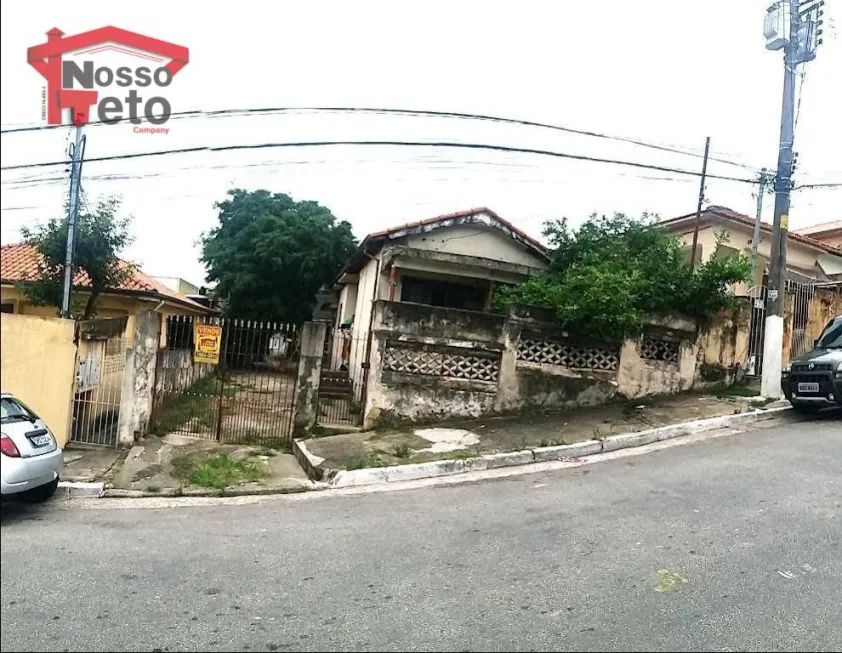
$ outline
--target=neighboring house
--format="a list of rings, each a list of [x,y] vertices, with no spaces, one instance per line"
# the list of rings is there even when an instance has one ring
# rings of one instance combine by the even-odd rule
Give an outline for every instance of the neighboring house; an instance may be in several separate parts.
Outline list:
[[[797,230],[799,234],[838,248],[842,248],[842,220],[832,222],[828,222]]]
[[[215,315],[216,311],[206,307],[173,290],[135,268],[130,279],[119,287],[110,289],[100,294],[97,303],[96,318],[128,317],[126,331],[129,335],[133,332],[134,317],[143,309],[154,310],[163,317],[174,315]],[[39,272],[39,257],[34,248],[26,244],[13,244],[0,247],[0,286],[3,312],[54,318],[58,310],[53,306],[39,306],[30,304],[17,285],[22,282],[35,280]],[[79,272],[74,280],[74,294],[85,301],[90,282],[85,273]],[[166,342],[166,320],[162,319],[162,342]]]
[[[787,241],[787,277],[796,281],[826,281],[839,278],[842,273],[842,248],[831,240],[825,241],[800,233],[790,232]],[[717,234],[724,232],[727,237],[723,253],[741,253],[751,255],[755,219],[722,206],[709,206],[701,213],[696,261],[705,262],[713,256],[716,245]],[[689,251],[692,245],[696,217],[695,213],[663,221],[661,227],[680,237]],[[761,225],[758,247],[759,260],[768,267],[770,261],[773,226],[763,221]]]
[[[153,276],[152,278],[168,288],[209,309],[219,309],[213,291],[197,285],[178,277],[173,277]]]
[[[335,320],[338,337],[334,338],[331,365],[332,369],[348,369],[352,379],[359,382],[365,359],[374,301],[378,299],[478,311],[491,311],[495,289],[502,285],[518,283],[548,268],[548,258],[544,246],[487,208],[477,208],[400,226],[368,235],[351,257],[340,274],[335,289],[339,291]]]
[[[167,287],[184,296],[199,295],[200,293],[200,287],[181,278],[175,277],[153,276],[152,278]]]

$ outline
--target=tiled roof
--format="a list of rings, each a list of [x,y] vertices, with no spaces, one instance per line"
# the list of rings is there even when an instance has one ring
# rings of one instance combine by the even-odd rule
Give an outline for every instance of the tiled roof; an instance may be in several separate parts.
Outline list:
[[[813,237],[837,231],[842,231],[842,220],[836,220],[838,221],[827,222],[803,228],[798,230],[798,233]]]
[[[380,249],[385,241],[391,238],[397,238],[415,233],[423,233],[427,228],[446,227],[453,221],[475,217],[485,216],[486,220],[476,220],[477,223],[483,222],[487,225],[491,223],[527,248],[540,257],[547,259],[547,250],[541,243],[499,216],[488,208],[481,207],[438,216],[420,221],[405,224],[370,234],[365,237],[337,277],[341,279],[344,274],[358,272],[365,262],[367,257]]]
[[[38,279],[40,258],[38,254],[32,246],[24,243],[3,245],[0,249],[0,281],[10,284],[26,281],[33,281]],[[205,312],[207,308],[172,290],[135,267],[130,278],[118,287],[108,290],[112,292],[139,295],[145,295],[162,300],[166,300]],[[74,287],[83,288],[90,287],[90,279],[84,271],[78,271],[73,281]],[[121,265],[128,267],[128,263],[121,260]]]
[[[486,207],[478,207],[471,209],[438,216],[420,221],[406,224],[370,234],[366,239],[375,239],[384,238],[401,231],[427,226],[460,218],[464,218],[483,214],[487,215],[541,253],[546,254],[545,246],[506,220],[502,218],[493,211]]]
[[[726,207],[713,205],[707,207],[702,213],[702,217],[710,215],[748,226],[753,229],[756,219]],[[842,249],[799,233],[790,231],[787,238],[836,255],[842,255]],[[668,226],[672,224],[679,223],[695,217],[695,213],[667,220],[661,223],[662,226]],[[767,233],[773,233],[773,225],[766,222],[761,222],[761,230]]]

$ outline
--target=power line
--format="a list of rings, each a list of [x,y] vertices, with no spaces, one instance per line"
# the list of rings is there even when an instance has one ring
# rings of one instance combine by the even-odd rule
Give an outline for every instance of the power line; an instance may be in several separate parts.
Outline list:
[[[633,167],[685,175],[700,176],[701,172],[618,159],[613,159],[536,149],[477,143],[408,141],[338,140],[336,141],[312,141],[220,146],[203,146],[165,150],[143,153],[133,153],[92,158],[86,159],[86,163],[90,163],[205,152],[218,152],[280,148],[307,147],[355,146],[449,148],[496,151],[512,153],[528,154]],[[13,170],[62,166],[68,165],[65,160],[39,163],[4,166],[0,170]],[[753,184],[758,182],[753,178],[741,178],[708,174],[710,178]]]
[[[795,186],[795,190],[806,189],[833,188],[842,187],[842,182],[831,182],[827,183],[803,184]]]
[[[360,113],[448,118],[483,121],[548,129],[585,136],[616,141],[687,156],[702,158],[700,153],[671,146],[649,142],[639,139],[621,136],[615,136],[603,133],[534,121],[483,114],[443,111],[382,108],[370,107],[267,107],[269,108],[229,109],[212,111],[196,110],[171,113],[170,119],[198,118],[212,118],[238,116],[267,115],[283,113]],[[0,131],[1,134],[46,131],[63,127],[65,125],[41,125],[35,126],[11,128]],[[758,168],[726,159],[710,157],[710,160],[757,172]],[[116,124],[92,120],[89,125]],[[143,122],[144,118],[138,117],[137,120]]]
[[[495,178],[502,183],[520,183],[534,166],[527,164],[496,162],[477,160],[428,159],[424,157],[419,159],[393,160],[387,161],[390,166],[401,163],[408,164],[405,169],[423,174],[450,170],[477,175],[497,174],[508,175]],[[242,163],[204,166],[203,170],[207,172],[218,172],[239,168],[277,168],[294,165],[324,165],[335,171],[351,166],[356,167],[362,164],[385,164],[379,159],[358,159],[340,162],[335,160],[319,159],[298,161],[267,161],[255,163]],[[87,175],[87,181],[128,181],[132,180],[171,177],[183,172],[195,172],[195,166],[169,168],[167,171],[129,174],[123,173],[111,173]],[[66,184],[65,176],[26,175],[12,179],[3,180],[0,184],[14,188],[57,184]],[[650,176],[643,174],[616,172],[616,176],[668,182],[691,183],[691,179],[685,179],[672,176]],[[546,171],[546,168],[538,168],[538,172]],[[537,183],[542,179],[533,179]],[[447,179],[453,181],[453,177]]]

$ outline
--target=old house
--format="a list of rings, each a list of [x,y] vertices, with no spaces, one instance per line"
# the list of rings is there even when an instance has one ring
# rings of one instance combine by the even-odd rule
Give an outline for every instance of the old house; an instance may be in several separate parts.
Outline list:
[[[164,318],[173,315],[215,315],[216,311],[200,304],[135,268],[130,278],[118,288],[110,288],[99,295],[95,317],[100,318],[126,317],[128,321],[128,333],[132,332],[134,316],[144,309],[153,309]],[[20,282],[36,280],[39,273],[39,261],[37,252],[29,244],[11,244],[0,247],[0,288],[3,312],[44,317],[55,317],[57,307],[32,305],[19,287]],[[83,272],[78,272],[74,281],[74,295],[77,301],[87,301],[90,281]],[[163,319],[162,339],[166,337],[166,320]]]
[[[837,221],[821,223],[810,227],[798,230],[797,233],[801,235],[806,236],[818,241],[838,248],[842,248],[842,219]]]
[[[817,238],[817,233],[789,232],[787,247],[787,276],[794,281],[828,281],[842,275],[842,248],[830,230],[827,238]],[[717,234],[723,231],[727,239],[724,246],[727,253],[741,252],[747,255],[751,254],[755,218],[737,212],[723,206],[709,206],[701,213],[698,241],[697,260],[703,262],[710,259],[716,247]],[[692,245],[696,216],[692,213],[661,222],[663,228],[680,237],[689,250]],[[770,260],[773,226],[763,221],[760,226],[760,239],[758,243],[759,259],[768,266]]]
[[[487,208],[477,208],[403,225],[368,235],[347,262],[337,281],[338,299],[335,320],[335,337],[332,344],[331,369],[349,370],[351,378],[358,381],[367,356],[367,343],[371,326],[373,305],[377,299],[475,311],[488,311],[492,308],[495,289],[506,284],[515,284],[547,268],[548,260],[544,246]]]

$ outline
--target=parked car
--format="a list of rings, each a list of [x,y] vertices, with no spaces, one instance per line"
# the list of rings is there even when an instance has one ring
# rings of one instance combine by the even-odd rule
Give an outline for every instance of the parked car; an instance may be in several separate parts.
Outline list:
[[[0,399],[0,490],[3,498],[12,498],[34,502],[44,501],[52,497],[57,488],[62,466],[62,451],[46,424],[29,407],[9,393],[1,393]]]
[[[842,406],[842,316],[838,316],[825,327],[820,337],[815,343],[815,348],[805,355],[795,359],[783,369],[782,387],[786,397],[797,411],[806,413],[815,412],[824,408]]]

